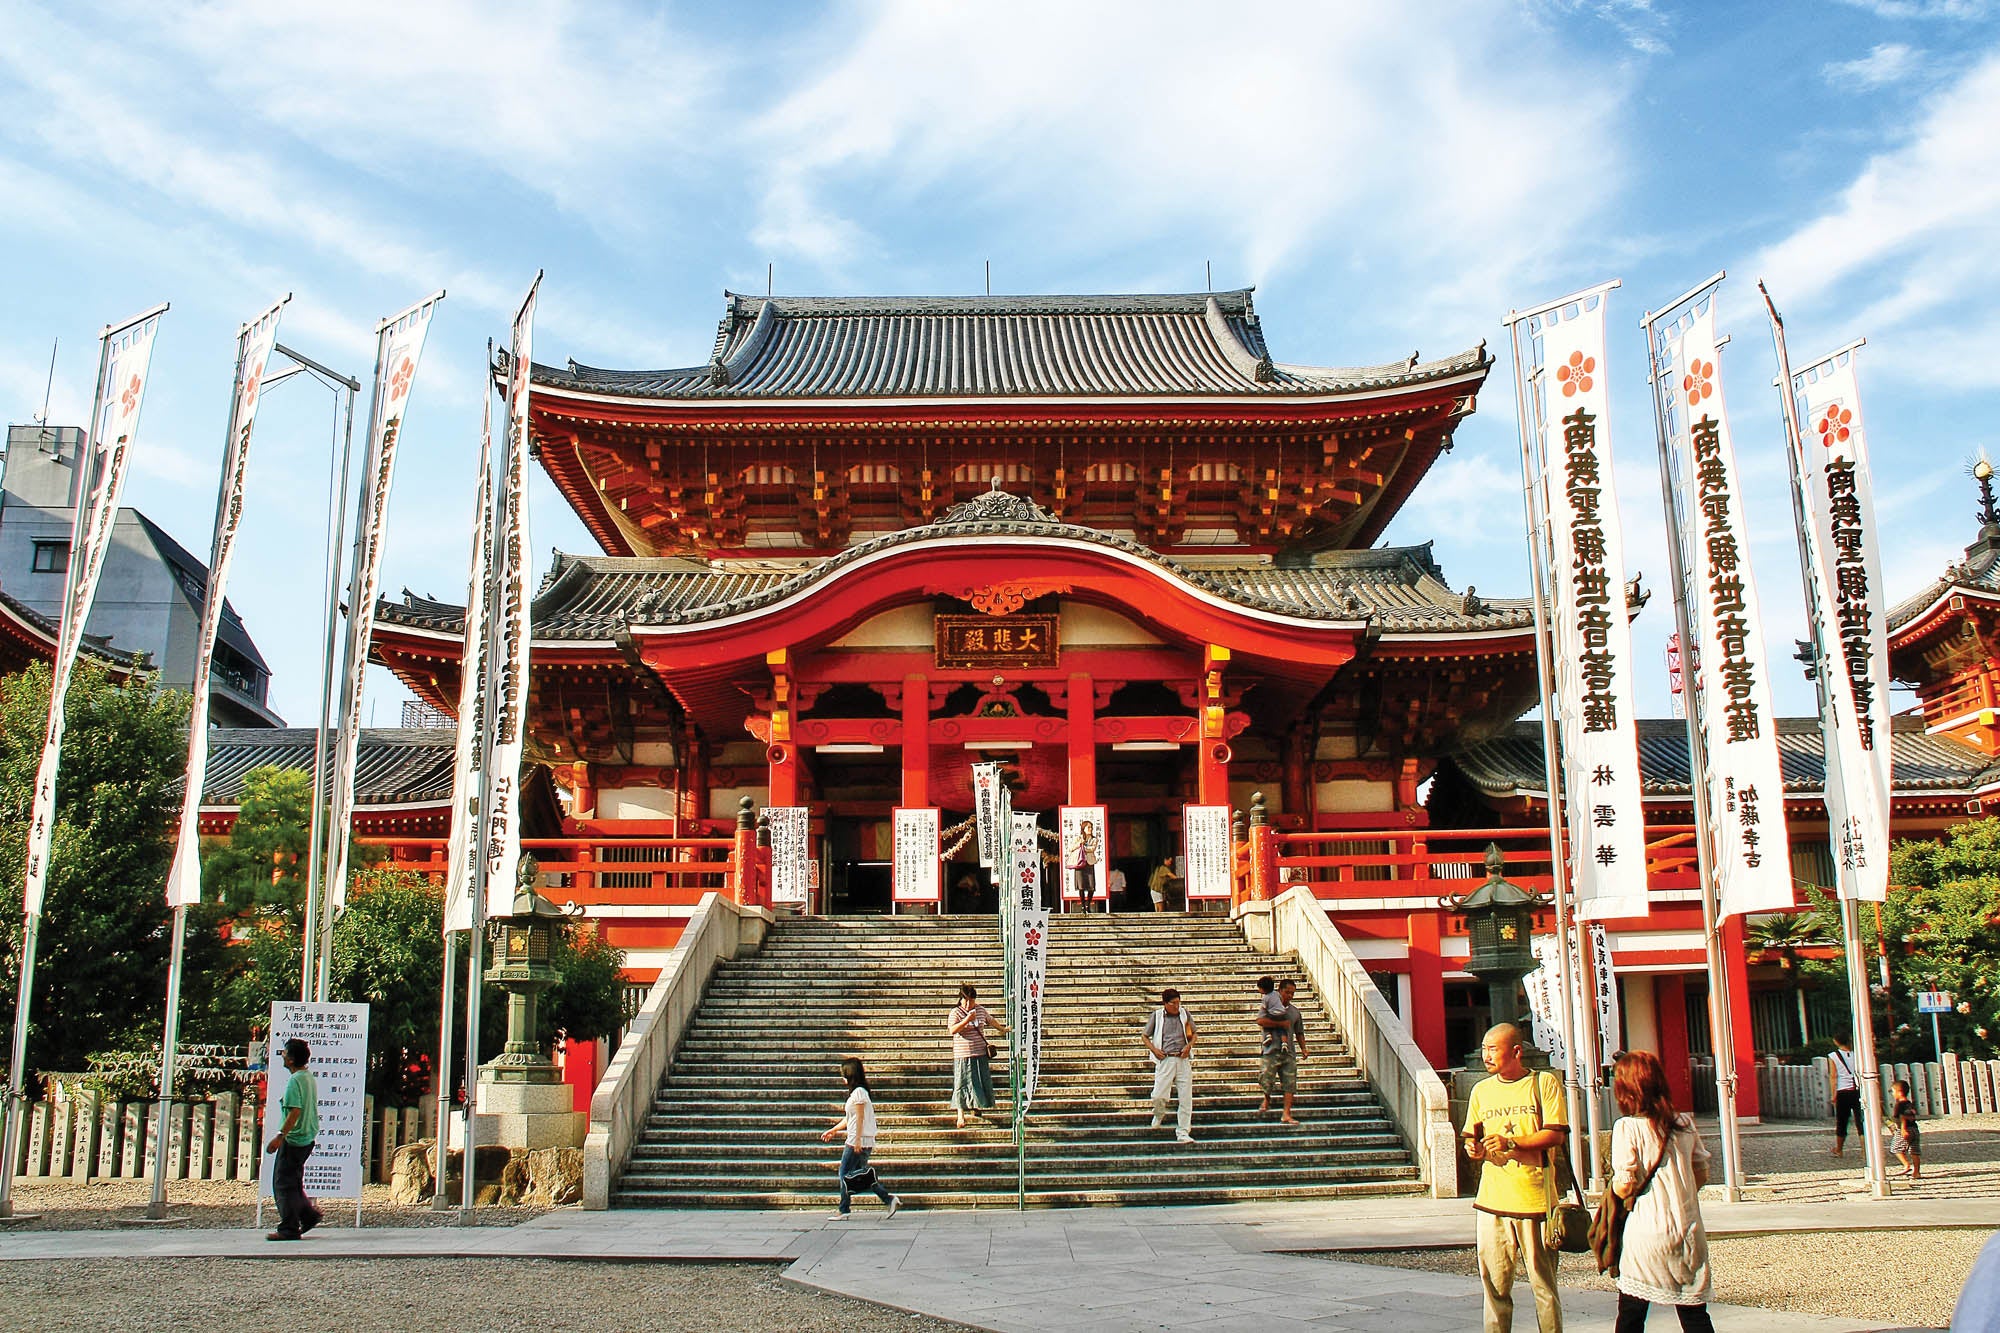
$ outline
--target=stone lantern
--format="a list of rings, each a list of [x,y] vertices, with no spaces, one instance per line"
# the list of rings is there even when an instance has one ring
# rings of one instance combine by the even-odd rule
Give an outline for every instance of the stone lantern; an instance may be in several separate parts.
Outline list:
[[[1471,950],[1465,970],[1488,983],[1491,1023],[1514,1022],[1519,1016],[1515,995],[1520,979],[1540,965],[1531,948],[1535,911],[1549,905],[1549,899],[1530,892],[1503,878],[1504,856],[1496,844],[1489,844],[1485,859],[1487,879],[1479,888],[1461,897],[1444,899],[1443,906],[1464,916]]]
[[[574,1094],[537,1042],[538,997],[560,978],[551,960],[554,940],[565,911],[535,890],[540,868],[532,857],[522,856],[512,915],[488,923],[493,953],[484,978],[508,992],[507,1039],[501,1054],[480,1067],[479,1141],[517,1148],[574,1147],[581,1144],[587,1117],[574,1109]]]

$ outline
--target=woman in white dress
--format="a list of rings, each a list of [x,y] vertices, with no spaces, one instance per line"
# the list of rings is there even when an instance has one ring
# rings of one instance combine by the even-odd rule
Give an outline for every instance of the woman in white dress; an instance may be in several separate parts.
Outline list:
[[[1614,1091],[1622,1115],[1614,1125],[1611,1148],[1612,1185],[1619,1195],[1632,1201],[1619,1264],[1616,1333],[1640,1333],[1653,1303],[1674,1306],[1683,1330],[1712,1333],[1713,1326],[1705,1307],[1711,1296],[1709,1252],[1698,1203],[1699,1188],[1708,1180],[1709,1157],[1691,1116],[1676,1113],[1661,1062],[1654,1053],[1637,1050],[1616,1057]]]

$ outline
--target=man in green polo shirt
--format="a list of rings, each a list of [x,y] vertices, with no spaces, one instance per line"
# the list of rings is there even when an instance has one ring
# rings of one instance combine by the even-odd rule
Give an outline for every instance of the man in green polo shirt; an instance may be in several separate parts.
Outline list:
[[[1491,1076],[1475,1086],[1470,1097],[1464,1127],[1467,1156],[1483,1164],[1476,1198],[1478,1267],[1485,1294],[1485,1333],[1510,1333],[1514,1307],[1513,1287],[1519,1274],[1526,1269],[1533,1289],[1540,1333],[1563,1333],[1562,1311],[1556,1284],[1557,1256],[1545,1243],[1542,1226],[1548,1209],[1551,1151],[1564,1145],[1568,1131],[1563,1082],[1551,1074],[1528,1070],[1522,1062],[1524,1044],[1516,1026],[1502,1023],[1488,1030],[1481,1047],[1482,1062]]]
[[[315,1145],[318,1126],[316,1081],[307,1066],[310,1052],[307,1042],[293,1037],[283,1045],[283,1064],[289,1075],[280,1101],[284,1120],[265,1148],[274,1158],[272,1192],[279,1216],[278,1228],[266,1238],[273,1241],[297,1241],[322,1220],[322,1214],[304,1195],[303,1168]]]

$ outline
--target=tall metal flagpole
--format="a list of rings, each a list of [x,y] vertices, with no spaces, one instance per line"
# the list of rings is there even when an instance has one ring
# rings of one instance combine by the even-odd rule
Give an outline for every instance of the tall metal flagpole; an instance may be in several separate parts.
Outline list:
[[[449,1137],[451,1096],[453,1077],[452,1057],[453,1053],[452,1030],[456,1006],[457,931],[444,933],[444,953],[439,1056],[436,1068],[436,1120],[434,1193],[431,1205],[434,1211],[448,1211],[450,1204],[446,1189],[446,1153]]]
[[[1711,818],[1706,783],[1709,765],[1706,742],[1700,721],[1699,672],[1690,668],[1696,663],[1699,645],[1693,633],[1688,597],[1686,557],[1671,460],[1671,448],[1654,327],[1661,314],[1680,308],[1724,276],[1720,273],[1657,312],[1647,312],[1640,321],[1647,343],[1649,382],[1655,409],[1656,433],[1677,629],[1683,651],[1687,730],[1690,760],[1690,779],[1709,986],[1711,1042],[1716,1061],[1717,1094],[1724,1173],[1724,1201],[1739,1202],[1743,1181],[1737,1109],[1733,1014],[1720,930]]]
[[[340,549],[344,534],[345,509],[351,471],[352,429],[359,382],[318,365],[280,344],[277,349],[296,362],[334,381],[346,390],[342,443],[338,452],[330,450],[329,463],[326,570],[323,598],[323,653],[312,772],[314,797],[309,836],[306,915],[303,942],[300,997],[303,1002],[313,999],[317,975],[318,923],[323,897],[324,854],[331,794],[327,758],[328,729],[333,706],[341,566]]]
[[[24,1107],[23,1082],[42,912],[24,909],[21,965],[15,1009],[7,1093],[3,1109],[5,1128],[0,1132],[0,1218],[17,1217],[12,1200],[14,1168],[18,1159]],[[70,547],[71,555],[58,638],[59,647],[71,637],[76,610],[74,584],[82,575],[87,510],[98,468],[97,429],[102,418],[104,378],[110,352],[110,339],[100,338],[100,358],[90,424],[79,446],[78,484]],[[51,708],[60,708],[64,701],[56,693],[57,682],[52,680]]]
[[[1565,1048],[1565,1083],[1572,1119],[1581,1105],[1593,1150],[1587,1154],[1591,1188],[1595,1191],[1597,1172],[1595,1098],[1579,1095],[1593,1086],[1581,1073],[1584,1048],[1577,1039],[1575,980],[1570,940],[1574,925],[1568,889],[1568,862],[1564,839],[1556,712],[1557,695],[1548,612],[1547,540],[1542,477],[1545,464],[1539,444],[1539,422],[1531,401],[1532,389],[1520,324],[1551,306],[1525,312],[1511,312],[1506,321],[1512,349],[1523,484],[1523,501],[1531,563],[1536,652],[1542,703],[1542,724],[1551,876],[1557,921],[1558,977],[1562,998],[1561,1018]]]
[[[1873,1198],[1886,1199],[1890,1193],[1883,1139],[1883,1100],[1874,1044],[1872,1011],[1856,899],[1848,885],[1840,885],[1838,892],[1853,1032],[1861,1086],[1866,1170]],[[1767,310],[1778,364],[1778,377],[1795,520],[1807,606],[1817,611],[1808,618],[1819,669],[1813,672],[1821,716],[1825,718],[1831,682],[1827,665],[1834,660],[1823,641],[1827,608],[1820,608],[1808,535],[1809,520],[1804,492],[1806,465],[1783,321],[1763,281],[1757,284]]]

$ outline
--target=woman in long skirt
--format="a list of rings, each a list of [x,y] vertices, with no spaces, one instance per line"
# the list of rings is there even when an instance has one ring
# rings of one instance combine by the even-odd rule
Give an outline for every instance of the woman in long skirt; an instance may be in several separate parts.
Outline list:
[[[989,1029],[1005,1034],[1007,1028],[978,1002],[976,988],[968,984],[961,987],[957,1006],[947,1015],[947,1030],[952,1039],[954,1066],[952,1104],[956,1114],[956,1128],[964,1129],[967,1111],[991,1110],[995,1101],[991,1069],[991,1045],[986,1036]]]
[[[902,1200],[880,1183],[869,1163],[877,1136],[877,1122],[863,1063],[859,1058],[849,1057],[840,1062],[840,1073],[849,1091],[843,1117],[822,1134],[823,1143],[843,1138],[844,1144],[839,1166],[839,1203],[835,1218],[849,1218],[851,1193],[858,1189],[870,1189],[887,1207],[887,1215],[893,1217],[902,1205]]]

